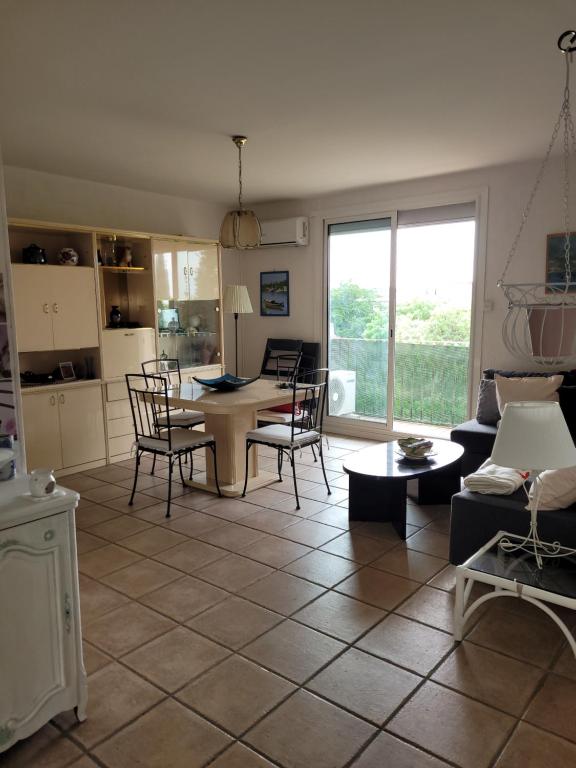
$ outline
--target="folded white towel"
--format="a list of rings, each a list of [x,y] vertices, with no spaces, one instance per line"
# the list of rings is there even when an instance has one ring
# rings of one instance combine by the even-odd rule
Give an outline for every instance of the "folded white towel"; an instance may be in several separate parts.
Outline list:
[[[529,477],[529,472],[524,472],[515,469],[498,466],[487,459],[478,469],[476,472],[471,474],[464,479],[464,484],[467,489],[474,492],[485,494],[508,495],[514,493],[523,483]]]

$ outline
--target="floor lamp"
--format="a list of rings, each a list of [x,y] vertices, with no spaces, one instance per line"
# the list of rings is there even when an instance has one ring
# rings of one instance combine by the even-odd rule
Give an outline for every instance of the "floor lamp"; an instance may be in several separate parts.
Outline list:
[[[238,320],[239,314],[248,314],[253,312],[253,310],[248,292],[247,287],[242,285],[226,285],[223,304],[225,312],[234,314],[235,326],[235,374],[238,375]]]

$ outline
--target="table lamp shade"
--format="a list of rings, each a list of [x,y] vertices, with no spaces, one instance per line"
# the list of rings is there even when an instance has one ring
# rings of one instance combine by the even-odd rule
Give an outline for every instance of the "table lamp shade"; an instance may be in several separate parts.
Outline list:
[[[253,312],[253,310],[248,292],[247,287],[242,285],[226,285],[223,304],[225,312],[244,314]]]
[[[535,470],[558,469],[576,466],[576,448],[567,426],[565,419],[558,403],[542,401],[514,402],[506,404],[491,455],[491,461],[500,466],[529,471]]]

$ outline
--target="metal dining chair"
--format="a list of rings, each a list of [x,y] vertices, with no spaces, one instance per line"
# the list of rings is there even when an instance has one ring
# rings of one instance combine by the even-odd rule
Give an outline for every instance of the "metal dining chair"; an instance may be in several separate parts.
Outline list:
[[[167,508],[166,517],[170,517],[170,511],[172,488],[172,477],[175,460],[177,461],[182,482],[185,483],[182,465],[182,456],[190,456],[190,477],[192,477],[192,453],[199,448],[209,448],[212,452],[214,463],[214,477],[218,495],[221,496],[217,472],[216,444],[213,436],[204,432],[173,426],[171,420],[171,409],[168,399],[169,382],[165,376],[146,374],[125,374],[135,434],[136,456],[136,469],[129,505],[132,505],[136,491],[141,458],[144,453],[152,454],[155,460],[158,455],[167,458],[169,467]]]
[[[328,494],[331,494],[323,460],[322,437],[323,421],[329,373],[328,369],[324,368],[298,374],[292,386],[292,413],[296,413],[296,407],[299,403],[301,411],[306,414],[305,418],[299,420],[293,419],[290,424],[272,424],[254,429],[246,433],[246,462],[245,481],[242,496],[246,495],[248,480],[249,452],[252,445],[265,445],[276,449],[279,481],[282,482],[283,457],[288,457],[291,463],[296,501],[296,510],[300,509],[294,456],[295,452],[309,446],[313,449],[316,445]]]

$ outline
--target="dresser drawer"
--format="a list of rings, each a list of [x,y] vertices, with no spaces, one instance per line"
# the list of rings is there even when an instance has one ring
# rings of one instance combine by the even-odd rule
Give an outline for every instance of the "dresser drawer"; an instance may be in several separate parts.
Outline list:
[[[109,448],[109,454],[111,457],[131,452],[134,441],[134,434],[132,433],[129,435],[114,437],[109,438],[108,442]]]
[[[0,552],[12,542],[16,545],[20,544],[36,549],[43,549],[52,548],[57,545],[67,545],[68,537],[68,522],[66,513],[60,513],[49,517],[40,519],[35,521],[5,529],[0,532]]]
[[[132,417],[129,399],[124,400],[116,400],[107,402],[106,405],[107,419],[110,420],[128,418]]]
[[[106,398],[108,402],[111,402],[119,400],[128,400],[128,392],[127,387],[125,381],[120,381],[118,382],[111,382],[106,385]]]
[[[112,438],[129,435],[134,436],[134,430],[133,421],[131,417],[109,420],[107,424],[108,428],[108,437]]]

